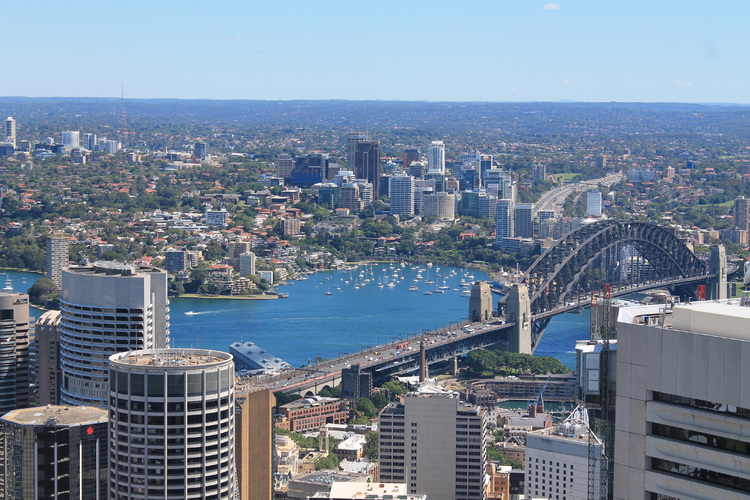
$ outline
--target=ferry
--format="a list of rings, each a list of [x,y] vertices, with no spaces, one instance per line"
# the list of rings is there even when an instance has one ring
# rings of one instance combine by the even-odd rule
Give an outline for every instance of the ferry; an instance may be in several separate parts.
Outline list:
[[[423,292],[424,295],[432,295],[432,292],[428,291]]]
[[[191,316],[193,315],[197,315],[198,313],[191,310],[192,311],[187,311],[183,314]]]

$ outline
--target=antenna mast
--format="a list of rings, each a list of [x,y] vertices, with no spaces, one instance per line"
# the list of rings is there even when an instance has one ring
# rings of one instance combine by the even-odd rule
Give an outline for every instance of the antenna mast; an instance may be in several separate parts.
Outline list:
[[[125,107],[124,96],[124,84],[122,84],[121,98],[120,121],[120,141],[122,146],[124,146],[126,142],[128,132],[127,131],[127,123]]]

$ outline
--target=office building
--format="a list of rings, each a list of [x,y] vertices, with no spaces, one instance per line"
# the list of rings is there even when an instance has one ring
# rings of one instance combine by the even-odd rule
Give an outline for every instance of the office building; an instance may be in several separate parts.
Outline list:
[[[602,483],[602,457],[605,450],[601,440],[590,431],[587,410],[580,405],[562,424],[526,433],[525,472],[525,494],[530,497],[552,498],[562,500],[575,500],[589,498],[603,498],[600,494]],[[591,479],[593,497],[589,494],[589,483]],[[590,455],[593,467],[589,469]],[[589,473],[593,473],[593,477],[589,478]]]
[[[405,484],[401,483],[376,483],[356,481],[333,481],[329,492],[318,492],[312,498],[319,499],[342,500],[357,500],[361,499],[376,500],[396,499],[403,500],[428,500],[427,496],[423,494],[409,494]]]
[[[66,151],[80,147],[79,131],[62,131],[62,144]]]
[[[534,182],[538,182],[546,180],[546,165],[542,163],[538,163],[533,165],[533,178],[532,176]]]
[[[340,195],[340,190],[339,186],[333,183],[326,183],[318,188],[318,204],[326,207],[329,209],[333,209],[338,206]]]
[[[424,211],[424,197],[435,192],[434,182],[425,180],[414,180],[414,213],[418,215],[423,215]]]
[[[433,172],[439,173],[443,175],[445,174],[445,147],[443,141],[432,141],[428,147],[427,157],[428,163],[428,173]]]
[[[217,351],[190,349],[148,349],[114,354],[109,359],[110,463],[109,491],[111,500],[180,498],[185,499],[233,499],[236,493],[234,367],[231,355]]]
[[[460,402],[458,393],[446,390],[431,382],[422,382],[399,403],[391,403],[382,410],[379,417],[379,482],[405,482],[409,494],[423,493],[431,500],[480,499],[485,497],[484,473],[486,465],[486,452],[488,417],[485,409]]]
[[[54,282],[58,290],[62,288],[62,269],[69,265],[69,238],[63,233],[55,233],[47,239],[47,277]]]
[[[208,150],[207,145],[204,141],[199,141],[194,144],[194,156],[199,159],[205,159],[208,154]]]
[[[420,162],[420,154],[418,149],[414,148],[408,148],[404,150],[403,157],[403,167],[404,171],[409,172],[410,167],[413,162]]]
[[[62,404],[106,407],[108,399],[108,359],[113,354],[129,350],[163,348],[169,345],[169,303],[167,297],[167,273],[161,269],[110,262],[98,262],[93,265],[70,267],[63,270],[63,284],[61,300],[60,365],[63,375],[60,399]]]
[[[368,371],[363,371],[361,365],[358,364],[342,369],[341,376],[341,386],[342,390],[341,395],[342,398],[351,400],[355,402],[362,398],[370,398],[373,390],[372,373]]]
[[[294,167],[294,161],[290,154],[277,154],[276,165],[276,176],[285,179],[289,177]]]
[[[256,255],[252,252],[247,252],[239,255],[239,265],[240,269],[239,272],[241,277],[250,276],[255,275],[256,267]]]
[[[380,145],[379,141],[365,140],[361,140],[356,142],[354,170],[356,178],[365,180],[372,185],[372,199],[379,199],[381,170],[380,165]]]
[[[750,199],[741,196],[734,199],[734,228],[746,231],[750,231]]]
[[[59,393],[62,377],[59,361],[61,311],[51,310],[43,313],[36,321],[35,326],[34,339],[32,345],[33,352],[34,392],[34,405],[43,406],[49,404],[55,405],[59,404]]]
[[[229,214],[225,208],[222,208],[219,210],[206,209],[205,214],[205,221],[206,225],[211,226],[226,227],[228,223],[229,218]]]
[[[29,298],[27,294],[14,292],[0,292],[0,346],[0,414],[18,408],[25,408],[29,405],[30,387],[30,364],[29,360],[30,336]]]
[[[391,215],[397,215],[403,217],[410,217],[414,215],[415,205],[415,182],[413,177],[404,175],[405,176],[394,176],[389,179],[389,193],[391,206],[390,211]]]
[[[502,199],[497,200],[495,217],[496,219],[496,243],[500,246],[503,238],[507,238],[514,237],[515,226],[514,219],[515,213],[513,201],[509,199]]]
[[[370,139],[369,133],[365,132],[349,132],[346,137],[346,153],[347,169],[352,171],[354,170],[356,153],[357,143],[360,141],[369,141]]]
[[[4,126],[3,133],[5,142],[9,143],[15,148],[17,144],[16,127],[16,121],[12,117],[8,117],[4,122]]]
[[[328,166],[329,168],[329,159],[327,154],[312,153],[310,154],[298,157],[295,161],[295,165],[289,176],[293,184],[300,187],[311,187],[316,184],[326,181],[329,177]]]
[[[597,189],[592,189],[587,192],[587,204],[586,215],[593,215],[595,216],[602,215],[602,193]]]
[[[502,180],[502,198],[509,199],[514,203],[514,206],[517,201],[517,183],[515,177],[511,175],[503,175]]]
[[[235,446],[236,468],[239,490],[239,500],[264,500],[272,498],[273,478],[274,429],[273,424],[273,409],[276,403],[274,395],[268,388],[254,389],[247,387],[237,387],[235,397]]]
[[[187,270],[189,267],[189,259],[186,251],[171,249],[165,252],[164,267],[168,272],[175,273],[181,272]]]
[[[81,499],[104,500],[108,498],[107,478],[108,474],[108,414],[106,410],[92,407],[51,406],[12,410],[0,418],[0,496],[6,499],[25,500],[48,499]]]
[[[533,215],[533,203],[518,203],[515,207],[515,222],[514,220],[515,227],[514,229],[516,237],[529,238],[534,238]]]
[[[428,217],[435,217],[439,219],[446,219],[451,220],[455,219],[455,195],[444,192],[437,192],[439,193],[429,194],[424,196],[423,216]]]
[[[97,143],[97,135],[93,133],[83,133],[81,139],[81,147],[85,149],[90,151],[94,151],[96,147]]]
[[[409,175],[417,179],[424,179],[426,166],[424,160],[417,160],[419,161],[414,161],[406,168],[404,168],[404,172]]]
[[[479,163],[479,167],[478,172],[480,180],[486,171],[493,168],[493,155],[481,154],[478,159]]]
[[[344,208],[349,210],[353,215],[362,210],[362,201],[359,194],[360,192],[358,184],[354,183],[344,183],[339,189],[339,198],[337,208]]]
[[[750,490],[750,456],[747,452],[750,397],[750,300],[747,292],[742,300],[692,303],[670,307],[660,306],[642,306],[619,309],[617,328],[617,396],[615,436],[614,499],[678,498],[685,499],[746,499]]]

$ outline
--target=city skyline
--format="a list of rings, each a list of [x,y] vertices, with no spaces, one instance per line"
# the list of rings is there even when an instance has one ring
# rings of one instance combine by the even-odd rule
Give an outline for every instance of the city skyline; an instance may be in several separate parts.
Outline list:
[[[197,3],[132,3],[127,10],[115,5],[78,2],[68,9],[53,9],[52,2],[37,2],[32,19],[25,4],[8,4],[7,18],[20,20],[7,26],[7,40],[24,40],[14,47],[2,93],[9,96],[119,97],[122,91],[129,98],[245,99],[278,100],[311,99],[522,102],[547,101],[746,103],[750,69],[740,64],[747,46],[742,22],[750,13],[750,4],[732,0],[715,5],[690,1],[607,3],[574,0],[540,1],[475,2],[470,9],[448,2],[386,2],[378,9],[338,2],[285,5],[232,3],[199,10]],[[44,64],[28,64],[54,49],[67,56],[46,58]],[[352,63],[368,53],[368,65]],[[83,80],[81,67],[91,67]],[[191,78],[180,77],[190,67]]]

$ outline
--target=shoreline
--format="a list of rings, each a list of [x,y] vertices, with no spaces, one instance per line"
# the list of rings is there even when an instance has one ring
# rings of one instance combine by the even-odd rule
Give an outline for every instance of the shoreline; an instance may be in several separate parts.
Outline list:
[[[210,295],[188,294],[182,294],[177,297],[171,297],[170,300],[180,299],[180,298],[203,299],[217,299],[240,300],[274,300],[280,298],[276,295],[265,295],[243,296],[219,295]]]

